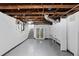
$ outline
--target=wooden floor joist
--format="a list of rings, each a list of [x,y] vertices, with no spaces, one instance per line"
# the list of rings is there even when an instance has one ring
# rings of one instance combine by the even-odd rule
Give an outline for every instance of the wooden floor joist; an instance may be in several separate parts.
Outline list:
[[[18,5],[20,4],[16,5],[12,5],[6,4],[8,5],[0,5],[0,9],[19,9],[17,8],[24,9],[33,9],[46,8],[72,8],[76,5]]]
[[[79,11],[79,3],[0,3],[0,12],[2,12],[8,15],[17,19],[21,19],[22,21],[22,19],[26,21],[30,21],[27,19],[34,19],[31,21],[45,21],[44,16],[46,14],[50,15],[48,16],[54,19],[58,19],[60,17],[71,15],[76,12]],[[16,16],[18,17],[15,17]]]

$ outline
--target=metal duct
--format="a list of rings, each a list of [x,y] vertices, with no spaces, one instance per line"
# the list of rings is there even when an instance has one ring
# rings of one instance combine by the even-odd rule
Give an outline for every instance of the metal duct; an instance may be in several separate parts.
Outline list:
[[[49,21],[53,23],[55,22],[55,20],[48,17],[48,15],[44,15],[44,18],[48,21]]]

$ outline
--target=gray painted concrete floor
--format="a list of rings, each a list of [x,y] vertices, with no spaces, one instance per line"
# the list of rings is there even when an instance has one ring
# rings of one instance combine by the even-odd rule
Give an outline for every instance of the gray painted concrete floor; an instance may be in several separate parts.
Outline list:
[[[33,39],[29,39],[27,40],[17,47],[5,55],[6,56],[72,56],[72,54],[68,52],[64,52],[60,51],[60,46],[56,43],[53,41],[49,39],[50,40],[39,40]]]

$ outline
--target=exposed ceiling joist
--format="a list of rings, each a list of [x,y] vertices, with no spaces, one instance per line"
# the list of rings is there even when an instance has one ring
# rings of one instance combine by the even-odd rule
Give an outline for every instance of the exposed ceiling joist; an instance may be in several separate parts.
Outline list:
[[[76,5],[72,8],[66,12],[65,13],[64,15],[70,15],[74,13],[78,11],[79,9],[79,4]],[[76,11],[73,11],[74,10]],[[74,12],[71,12],[72,11]],[[62,14],[62,16],[63,16],[63,15]],[[71,14],[70,14],[70,13],[71,13]]]
[[[24,15],[31,14],[50,14],[54,15],[52,14],[56,15],[59,14],[57,15],[62,15],[66,13],[64,12],[54,12],[56,13],[52,12],[43,12],[45,13],[41,12],[14,12],[8,13],[10,12],[7,13],[6,11],[6,14],[11,15],[21,15],[26,14]]]
[[[78,7],[79,7],[79,4],[75,6],[68,11],[64,13],[67,14],[71,11]]]
[[[7,4],[9,5],[0,5],[0,9],[19,9],[17,8],[22,9],[33,9],[46,8],[72,8],[76,5],[18,5],[20,4],[16,5],[11,5]]]
[[[44,17],[42,16],[27,16],[23,17],[25,16],[19,16],[21,17],[18,16],[13,18],[22,19],[42,19]]]
[[[36,21],[42,22],[45,21],[44,17],[43,16],[44,14],[48,14],[50,18],[57,19],[60,17],[61,17],[65,16],[70,15],[78,11],[79,11],[79,7],[78,3],[71,3],[73,4],[69,3],[61,3],[55,4],[57,3],[50,3],[52,4],[48,3],[44,4],[43,2],[43,4],[39,3],[40,4],[30,3],[31,4],[23,3],[25,4],[21,3],[20,4],[18,3],[14,4],[16,3],[10,4],[12,3],[8,4],[3,3],[5,4],[0,4],[0,11],[8,15],[17,19],[19,19],[25,21],[29,21],[29,19],[30,19],[35,22]]]

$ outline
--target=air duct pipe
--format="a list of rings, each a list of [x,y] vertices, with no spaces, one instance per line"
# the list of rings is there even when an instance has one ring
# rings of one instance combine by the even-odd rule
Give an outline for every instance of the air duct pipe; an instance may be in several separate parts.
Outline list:
[[[44,18],[48,21],[49,21],[53,23],[55,22],[55,20],[48,17],[48,15],[44,15]]]
[[[60,22],[59,19],[55,20],[48,17],[48,15],[44,15],[44,18],[48,21],[53,22],[51,23],[56,23]]]

